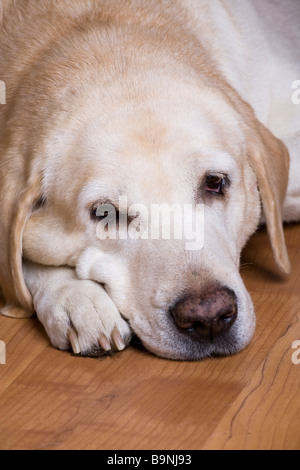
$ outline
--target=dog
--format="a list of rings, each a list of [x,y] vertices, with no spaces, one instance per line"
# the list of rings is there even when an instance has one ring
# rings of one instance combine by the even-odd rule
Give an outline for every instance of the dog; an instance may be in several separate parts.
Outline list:
[[[253,304],[239,273],[241,251],[260,223],[266,222],[276,264],[284,274],[291,270],[284,238],[283,221],[300,221],[300,107],[297,102],[300,73],[300,3],[296,0],[213,0],[98,0],[92,1],[2,0],[0,6],[0,81],[5,84],[6,100],[0,107],[0,205],[1,209],[0,284],[6,303],[1,311],[3,315],[20,318],[37,314],[54,347],[83,355],[98,355],[124,350],[135,333],[148,351],[162,357],[177,360],[194,360],[237,353],[250,344],[255,328],[255,316]],[[154,205],[192,208],[184,226],[199,213],[204,237],[200,249],[186,249],[191,237],[142,237],[147,220],[143,206],[149,212]],[[108,237],[110,207],[116,233],[126,236]],[[126,237],[130,227],[136,236]]]

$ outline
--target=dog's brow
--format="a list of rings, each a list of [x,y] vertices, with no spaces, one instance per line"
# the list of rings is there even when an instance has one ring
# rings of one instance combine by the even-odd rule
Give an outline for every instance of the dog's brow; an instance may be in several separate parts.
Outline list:
[[[203,148],[198,151],[194,152],[189,156],[195,166],[202,168],[208,165],[216,167],[212,169],[224,169],[224,172],[230,172],[230,170],[236,167],[236,162],[233,156],[229,153],[225,151]]]
[[[118,212],[119,210],[119,201],[115,201],[115,202],[108,198],[107,198],[102,199],[101,197],[101,199],[93,203],[93,207],[98,208],[96,207],[103,206],[113,206]]]
[[[211,150],[204,153],[193,156],[191,168],[193,173],[192,174],[196,176],[198,183],[198,187],[199,189],[199,184],[202,185],[206,175],[209,174],[214,174],[223,175],[227,177],[227,181],[233,180],[236,178],[238,171],[238,167],[235,160],[229,153],[225,152],[216,152]]]
[[[87,184],[81,193],[80,192],[79,201],[85,205],[107,204],[111,204],[118,208],[119,204],[119,198],[121,193],[115,188],[110,187],[109,185],[101,182],[97,181]]]

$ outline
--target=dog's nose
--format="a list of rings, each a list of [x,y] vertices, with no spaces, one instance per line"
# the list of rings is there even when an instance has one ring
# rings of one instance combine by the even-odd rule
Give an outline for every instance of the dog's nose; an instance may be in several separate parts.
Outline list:
[[[187,295],[178,301],[175,306],[171,309],[171,313],[177,326],[181,329],[185,330],[190,333],[199,337],[207,337],[213,340],[216,336],[224,333],[230,329],[237,317],[237,301],[235,293],[231,289],[224,287],[218,287],[212,290],[209,290],[201,295]]]

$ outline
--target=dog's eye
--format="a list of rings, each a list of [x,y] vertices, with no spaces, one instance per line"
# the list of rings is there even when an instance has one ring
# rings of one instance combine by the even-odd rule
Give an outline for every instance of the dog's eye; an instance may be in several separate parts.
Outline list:
[[[109,204],[104,204],[106,205],[98,205],[97,207],[93,207],[90,212],[91,216],[91,219],[96,222],[99,222],[105,219],[109,223],[111,223],[115,221],[118,226],[119,222],[119,212],[113,205]]]
[[[209,193],[221,195],[224,195],[224,192],[226,184],[226,180],[225,176],[223,176],[215,174],[210,174],[206,176],[205,181],[205,190]]]

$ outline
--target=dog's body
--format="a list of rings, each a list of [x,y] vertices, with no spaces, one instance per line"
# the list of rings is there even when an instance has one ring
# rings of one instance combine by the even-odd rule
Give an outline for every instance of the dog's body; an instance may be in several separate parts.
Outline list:
[[[99,350],[122,349],[130,340],[132,329],[148,349],[161,356],[178,359],[196,359],[215,354],[229,354],[240,350],[250,342],[255,326],[253,305],[238,272],[241,249],[261,221],[261,198],[275,259],[282,271],[289,272],[289,263],[284,242],[282,220],[300,220],[300,106],[293,99],[293,84],[300,79],[299,1],[253,0],[156,0],[40,1],[2,0],[0,7],[0,80],[5,81],[7,93],[6,105],[0,105],[0,195],[1,213],[0,282],[7,304],[1,313],[12,316],[25,316],[35,310],[56,348],[67,349],[70,341],[76,353],[91,354]],[[118,196],[126,196],[130,205],[139,203],[148,208],[153,204],[203,204],[205,209],[204,246],[202,250],[187,251],[185,240],[98,240],[96,207],[106,202],[118,206]]]

